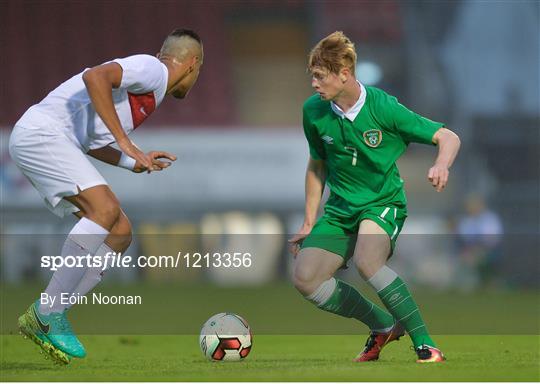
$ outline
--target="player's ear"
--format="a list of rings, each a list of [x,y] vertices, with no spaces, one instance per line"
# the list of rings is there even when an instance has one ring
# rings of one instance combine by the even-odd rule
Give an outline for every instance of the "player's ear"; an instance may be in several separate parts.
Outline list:
[[[196,63],[197,63],[198,59],[198,57],[197,56],[193,56],[190,61],[189,70],[188,68],[188,73],[190,73],[194,71]]]
[[[342,68],[339,73],[339,77],[341,82],[344,83],[346,82],[349,76],[347,75],[349,75],[348,70],[349,72],[348,68]]]

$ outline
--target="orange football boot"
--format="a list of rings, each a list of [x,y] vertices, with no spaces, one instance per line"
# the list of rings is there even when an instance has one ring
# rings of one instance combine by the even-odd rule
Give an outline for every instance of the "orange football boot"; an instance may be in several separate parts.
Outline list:
[[[425,344],[415,349],[418,357],[417,363],[429,363],[442,362],[446,360],[442,352],[438,349]]]
[[[380,353],[385,346],[392,341],[399,340],[399,338],[405,334],[404,328],[398,323],[396,323],[389,332],[383,333],[371,332],[366,342],[364,350],[352,361],[357,362],[362,362],[373,361],[378,360]]]

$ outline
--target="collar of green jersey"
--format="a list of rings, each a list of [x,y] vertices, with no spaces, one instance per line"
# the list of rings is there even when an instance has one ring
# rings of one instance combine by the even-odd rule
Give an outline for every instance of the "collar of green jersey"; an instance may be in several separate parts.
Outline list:
[[[366,90],[364,86],[357,80],[361,90],[359,98],[355,104],[345,113],[338,105],[331,101],[331,107],[334,113],[341,118],[346,118],[352,122],[355,121],[354,120],[360,112],[365,103],[366,97]]]

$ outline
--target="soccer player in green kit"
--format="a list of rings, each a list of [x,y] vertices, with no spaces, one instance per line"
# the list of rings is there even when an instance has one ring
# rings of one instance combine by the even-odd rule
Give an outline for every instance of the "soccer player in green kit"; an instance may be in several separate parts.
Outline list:
[[[435,162],[428,172],[428,179],[438,193],[447,185],[449,170],[459,149],[460,139],[442,124],[415,114],[399,103],[396,98],[375,87],[365,87],[355,79],[356,54],[354,44],[341,32],[335,32],[319,42],[310,53],[308,68],[312,76],[312,85],[317,93],[306,101],[303,108],[303,123],[310,150],[310,157],[306,174],[306,199],[304,224],[290,242],[295,257],[294,284],[301,294],[323,310],[346,317],[358,319],[370,328],[370,335],[363,350],[354,360],[360,362],[377,360],[383,347],[408,332],[418,357],[417,362],[440,362],[446,360],[430,336],[416,304],[403,280],[386,263],[392,252],[407,215],[405,193],[396,162],[411,142],[438,145],[438,154]],[[355,288],[332,276],[351,258],[360,274],[376,291],[386,310],[361,295]],[[316,222],[316,216],[326,182],[331,193],[325,207],[325,214]]]

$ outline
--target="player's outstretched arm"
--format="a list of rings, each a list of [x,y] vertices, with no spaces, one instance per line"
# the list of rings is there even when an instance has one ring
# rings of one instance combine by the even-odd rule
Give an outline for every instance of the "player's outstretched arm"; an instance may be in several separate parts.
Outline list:
[[[437,192],[441,192],[447,184],[449,175],[449,170],[456,157],[460,147],[460,139],[455,133],[445,128],[440,128],[434,135],[432,140],[439,148],[437,157],[434,165],[428,170],[428,179]]]
[[[127,156],[115,148],[110,146],[106,146],[101,148],[90,150],[87,154],[99,160],[112,165],[122,167],[130,170],[136,173],[140,173],[148,170],[141,163]],[[152,161],[152,171],[160,171],[168,167],[176,160],[176,156],[164,151],[150,151],[145,155]],[[159,159],[166,159],[170,161],[162,161]]]
[[[305,186],[305,212],[304,223],[297,233],[289,241],[291,254],[292,252],[295,257],[299,251],[299,245],[303,239],[309,235],[315,223],[319,206],[321,201],[322,196],[326,179],[326,165],[324,160],[316,160],[310,157],[306,171]]]
[[[152,162],[129,138],[126,133],[122,128],[120,120],[114,106],[112,95],[112,89],[120,87],[122,79],[122,67],[117,63],[107,63],[92,68],[84,72],[82,77],[95,110],[112,134],[123,153],[139,162],[150,172],[152,169]]]

